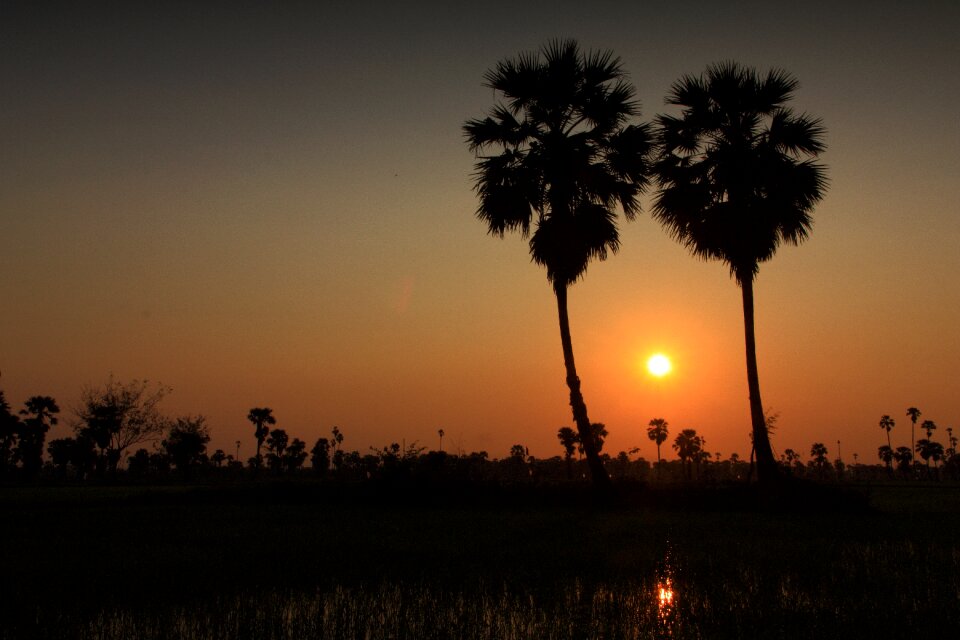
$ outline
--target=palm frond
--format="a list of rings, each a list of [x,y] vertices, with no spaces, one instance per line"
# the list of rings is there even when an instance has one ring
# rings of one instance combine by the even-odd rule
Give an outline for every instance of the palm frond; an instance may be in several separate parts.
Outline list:
[[[700,78],[686,76],[674,85],[667,102],[683,107],[681,116],[658,116],[656,136],[661,150],[653,169],[660,187],[654,201],[653,215],[671,235],[698,258],[722,260],[740,284],[755,277],[760,263],[770,259],[783,242],[796,244],[806,239],[812,227],[811,209],[821,199],[827,185],[824,168],[808,159],[824,151],[822,123],[807,116],[796,116],[784,104],[798,85],[795,79],[784,71],[773,69],[762,80],[754,70],[729,61],[710,66]]]
[[[627,81],[619,59],[604,51],[583,53],[575,40],[552,40],[538,52],[502,61],[483,78],[502,98],[484,118],[466,121],[463,134],[474,153],[489,147],[502,147],[502,153],[481,158],[475,169],[475,186],[480,202],[476,214],[496,236],[514,230],[529,238],[532,259],[547,268],[548,276],[555,286],[567,286],[582,276],[591,259],[604,259],[620,245],[615,213],[618,205],[630,219],[640,211],[639,196],[648,187],[653,138],[650,126],[629,126],[629,120],[640,112],[633,88]]]

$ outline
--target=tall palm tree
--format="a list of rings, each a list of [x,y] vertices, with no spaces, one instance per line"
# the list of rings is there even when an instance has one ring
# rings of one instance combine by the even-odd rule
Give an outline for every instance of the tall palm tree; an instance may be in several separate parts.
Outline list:
[[[255,427],[255,436],[257,441],[257,445],[255,459],[259,465],[261,458],[260,452],[263,443],[270,431],[268,425],[276,424],[276,420],[272,413],[272,409],[268,408],[252,408],[249,412],[247,418]]]
[[[922,415],[920,410],[915,407],[909,407],[906,411],[906,415],[910,417],[912,425],[911,430],[911,451],[916,450],[915,430],[919,417]]]
[[[761,263],[771,259],[782,242],[797,244],[806,238],[812,226],[811,210],[822,197],[827,185],[824,167],[812,160],[825,149],[821,121],[795,113],[787,105],[799,83],[784,70],[771,70],[763,78],[754,70],[729,62],[709,67],[701,77],[685,76],[674,84],[665,102],[683,108],[680,117],[658,116],[658,134],[661,154],[654,168],[660,187],[654,203],[653,216],[697,258],[724,261],[742,291],[748,385],[753,438],[760,482],[776,481],[780,476],[770,443],[761,400],[756,352],[753,285]]]
[[[888,443],[888,447],[892,452],[892,448],[890,440],[890,432],[895,425],[895,420],[888,415],[884,414],[879,421],[879,425],[881,429],[885,429],[887,435]]]
[[[628,83],[620,61],[609,52],[583,52],[575,40],[549,42],[542,50],[502,61],[484,75],[485,84],[500,98],[485,118],[468,120],[463,127],[470,149],[478,155],[474,183],[480,202],[477,213],[492,235],[503,237],[510,230],[529,238],[529,249],[534,262],[545,267],[557,300],[559,326],[571,409],[595,484],[606,485],[610,481],[598,454],[575,363],[567,307],[568,288],[583,276],[591,259],[603,260],[619,247],[616,207],[620,206],[628,220],[640,212],[639,197],[647,188],[651,137],[648,125],[627,124],[639,111],[632,86]]]
[[[657,460],[658,464],[661,462],[660,447],[663,442],[668,438],[668,422],[662,418],[651,419],[647,431],[648,438],[656,443],[657,451]]]

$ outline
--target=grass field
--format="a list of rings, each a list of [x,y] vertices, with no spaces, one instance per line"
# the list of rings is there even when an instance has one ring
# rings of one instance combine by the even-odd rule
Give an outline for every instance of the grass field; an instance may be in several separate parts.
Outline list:
[[[474,494],[371,491],[349,486],[269,483],[220,487],[81,487],[0,489],[3,561],[1,637],[162,638],[435,638],[585,637],[762,638],[950,636],[960,623],[960,487],[895,485],[870,487],[867,502],[847,500],[816,508],[833,489],[801,508],[779,509],[740,490],[647,489],[597,506],[587,492],[556,488]],[[665,587],[673,601],[659,597]]]

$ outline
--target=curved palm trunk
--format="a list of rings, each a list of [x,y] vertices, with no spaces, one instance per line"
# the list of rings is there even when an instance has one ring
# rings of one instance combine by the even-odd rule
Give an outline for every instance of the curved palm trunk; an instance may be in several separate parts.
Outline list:
[[[557,298],[559,322],[566,374],[566,379],[570,392],[570,403],[574,419],[591,473],[593,481],[596,486],[604,488],[610,486],[610,479],[600,459],[594,443],[586,406],[580,388],[580,380],[577,374],[574,359],[567,307],[567,286],[555,286],[555,293]]]
[[[752,276],[740,281],[742,293],[745,334],[747,372],[753,439],[753,447],[756,454],[758,481],[763,484],[774,483],[781,475],[773,454],[761,401],[756,351],[754,319],[753,284]]]

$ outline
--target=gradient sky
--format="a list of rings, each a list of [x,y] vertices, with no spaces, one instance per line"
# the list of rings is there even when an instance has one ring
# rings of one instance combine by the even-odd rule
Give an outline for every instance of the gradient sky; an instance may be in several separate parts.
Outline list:
[[[646,119],[664,110],[663,99],[675,79],[729,58],[762,70],[778,65],[800,78],[794,107],[824,119],[831,189],[816,210],[813,234],[801,248],[785,247],[761,269],[756,287],[758,352],[764,405],[781,415],[773,447],[807,453],[815,440],[874,463],[883,413],[895,416],[894,446],[909,443],[908,405],[940,425],[960,427],[960,114],[960,3],[948,2],[647,2],[321,3],[74,3],[38,8],[31,2],[0,3],[0,384],[12,405],[38,394],[56,397],[68,418],[83,386],[142,377],[172,386],[167,412],[207,415],[216,447],[253,454],[253,429],[244,417],[253,406],[273,407],[279,426],[311,443],[339,424],[349,450],[413,440],[434,448],[442,426],[447,450],[486,450],[498,458],[519,442],[539,457],[560,454],[555,431],[571,422],[553,296],[543,270],[531,263],[523,239],[492,239],[474,216],[473,162],[460,130],[465,119],[484,115],[494,101],[481,76],[495,63],[558,37],[576,37],[584,48],[613,49],[636,85]],[[573,340],[591,419],[608,425],[610,453],[638,446],[649,460],[656,450],[643,431],[653,416],[702,433],[711,452],[749,454],[749,421],[739,292],[723,264],[696,262],[646,215],[622,226],[622,250],[605,263],[594,263],[569,296]],[[675,373],[656,382],[641,370],[644,358],[658,349],[674,358]],[[71,433],[63,423],[48,437]]]

